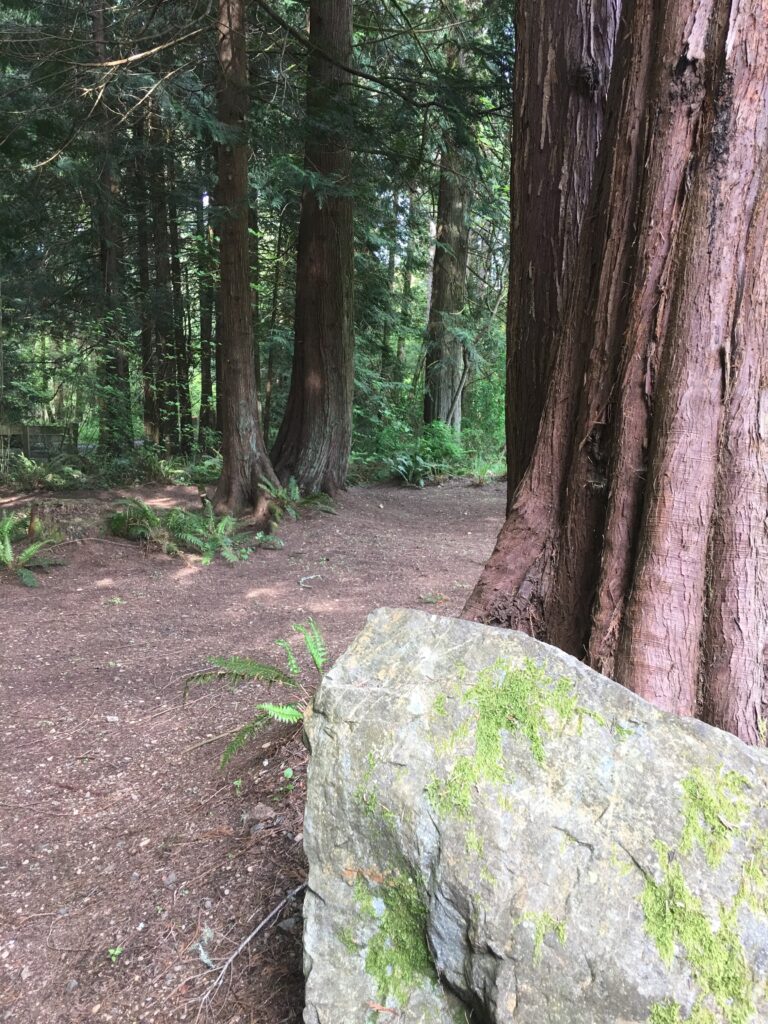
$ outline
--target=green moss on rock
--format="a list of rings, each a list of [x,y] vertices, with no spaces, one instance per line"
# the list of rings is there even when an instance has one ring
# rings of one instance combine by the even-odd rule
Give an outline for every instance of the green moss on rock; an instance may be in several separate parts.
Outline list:
[[[690,890],[685,882],[679,861],[670,859],[670,850],[661,842],[657,846],[662,877],[660,882],[647,878],[642,898],[646,929],[665,964],[670,967],[678,949],[684,952],[694,979],[703,997],[711,996],[728,1024],[748,1024],[755,1012],[753,988],[750,970],[737,928],[736,909],[721,908],[719,927],[715,930],[704,912],[701,902]]]
[[[747,803],[742,794],[749,783],[744,776],[734,771],[724,771],[721,765],[717,770],[708,772],[696,767],[683,782],[683,800],[684,828],[680,845],[680,852],[685,855],[690,853],[697,844],[702,849],[710,866],[718,867],[732,845],[734,836],[747,812]]]
[[[354,884],[354,895],[357,906],[362,915],[370,919],[375,919],[376,916],[372,893],[370,888],[363,876],[358,874]]]
[[[697,1003],[692,1009],[690,1016],[686,1017],[681,1016],[682,1011],[680,1006],[673,1002],[665,1002],[654,1005],[651,1009],[649,1024],[717,1024],[717,1020],[714,1014],[709,1010]]]
[[[447,714],[447,698],[446,694],[442,693],[435,698],[433,705],[433,711],[436,716],[441,717],[445,717]]]
[[[366,972],[376,981],[378,997],[383,1003],[391,997],[401,1006],[406,1005],[414,989],[425,981],[436,981],[436,975],[426,940],[427,910],[415,881],[405,874],[381,885],[379,893],[385,908],[379,920],[379,927],[369,942],[365,963]]]
[[[544,941],[548,934],[553,934],[561,944],[565,944],[567,931],[566,922],[557,919],[547,912],[528,912],[523,915],[523,921],[532,923],[534,927],[534,939],[533,962],[538,963],[541,958]]]
[[[753,846],[744,866],[741,885],[737,897],[737,904],[744,903],[755,913],[768,918],[768,834],[760,833],[753,836]]]
[[[517,668],[500,659],[490,667],[479,673],[475,683],[463,694],[462,703],[474,709],[475,749],[473,754],[459,757],[447,779],[433,779],[426,790],[430,801],[438,812],[468,818],[471,811],[471,788],[481,781],[500,783],[505,779],[502,739],[503,732],[520,733],[527,739],[535,762],[543,765],[545,758],[544,740],[552,730],[551,718],[555,715],[562,725],[575,718],[581,724],[585,716],[597,718],[602,723],[601,718],[578,704],[578,696],[571,682],[567,678],[552,679],[543,668],[531,659],[527,659]],[[467,721],[457,727],[446,747],[465,737],[467,730]]]

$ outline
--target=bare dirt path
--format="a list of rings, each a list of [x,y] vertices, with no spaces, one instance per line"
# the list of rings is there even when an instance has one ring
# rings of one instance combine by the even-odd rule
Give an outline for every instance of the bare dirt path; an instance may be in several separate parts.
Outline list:
[[[271,725],[223,771],[217,765],[225,740],[204,743],[247,720],[258,700],[283,698],[267,688],[206,688],[181,701],[181,677],[213,655],[247,654],[279,662],[274,642],[311,614],[318,622],[335,658],[378,605],[432,607],[441,614],[457,614],[493,545],[504,512],[504,484],[477,488],[454,482],[422,490],[381,487],[352,489],[339,500],[335,517],[315,511],[281,528],[284,550],[255,552],[247,562],[232,565],[144,554],[138,546],[88,540],[62,549],[67,562],[34,591],[1,581],[2,643],[0,647],[0,1020],[22,1024],[75,1024],[82,1021],[144,1022],[209,1021],[249,1024],[298,1024],[301,1018],[300,901],[294,901],[240,956],[215,997],[200,1003],[215,975],[209,972],[305,877],[301,835],[306,756],[295,727]],[[46,500],[44,507],[71,536],[88,534],[115,498],[115,493]],[[159,505],[197,501],[195,489],[155,487],[132,491]],[[0,496],[0,512],[18,505],[17,498]]]

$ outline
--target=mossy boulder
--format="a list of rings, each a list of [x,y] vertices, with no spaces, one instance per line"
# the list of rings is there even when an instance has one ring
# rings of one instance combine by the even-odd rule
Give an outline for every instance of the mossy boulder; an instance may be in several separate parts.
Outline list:
[[[306,1024],[457,1024],[757,1024],[768,1020],[768,756],[704,724],[661,713],[623,688],[562,653],[523,635],[412,611],[380,611],[324,679],[306,726],[311,758],[304,837],[311,870],[305,908]]]

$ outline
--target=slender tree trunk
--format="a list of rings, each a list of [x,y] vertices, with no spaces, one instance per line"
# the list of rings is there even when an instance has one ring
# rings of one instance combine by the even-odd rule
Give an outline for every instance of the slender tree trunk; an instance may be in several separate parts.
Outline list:
[[[469,239],[469,209],[470,195],[469,164],[450,135],[446,135],[441,155],[436,236],[428,323],[425,371],[424,422],[442,421],[458,431],[461,427],[461,392],[464,382],[464,352],[462,340],[457,334],[455,321],[464,308],[466,300],[466,281]]]
[[[392,195],[391,217],[389,225],[390,242],[388,248],[387,271],[387,301],[382,329],[381,348],[381,371],[384,378],[388,380],[394,377],[396,369],[396,363],[391,346],[392,329],[395,321],[394,296],[398,242],[398,229],[400,210],[400,199],[397,193]]]
[[[156,389],[160,442],[171,451],[179,447],[178,394],[175,353],[174,321],[168,204],[168,188],[163,135],[157,110],[152,109],[149,117],[150,181],[150,197],[154,258],[154,286],[152,292],[152,308],[155,331]]]
[[[251,262],[250,279],[251,312],[253,357],[257,394],[261,395],[261,332],[259,294],[260,269],[260,242],[258,204],[258,195],[255,195],[249,210],[249,229]]]
[[[352,0],[338,0],[334,4],[310,0],[310,38],[317,48],[310,50],[307,93],[308,136],[305,152],[306,169],[324,177],[327,193],[322,199],[307,184],[303,194],[298,244],[294,354],[291,384],[286,412],[273,449],[274,464],[282,481],[294,477],[303,492],[325,491],[333,494],[345,485],[352,434],[353,366],[353,236],[352,201],[349,195],[351,162],[345,131],[338,128],[339,112],[345,109],[350,74],[320,55],[325,54],[348,66],[351,60],[352,34]]]
[[[219,209],[220,277],[217,329],[221,350],[221,392],[220,397],[223,469],[217,486],[215,504],[220,513],[237,514],[251,510],[257,523],[267,523],[268,501],[262,486],[264,480],[277,483],[266,452],[259,422],[252,339],[248,218],[248,154],[246,118],[248,110],[245,0],[219,0],[218,45],[219,72],[217,95],[219,121],[239,138],[218,146],[218,180],[216,200]]]
[[[136,164],[135,183],[137,200],[136,207],[136,225],[137,265],[139,289],[138,306],[140,329],[140,340],[144,435],[145,439],[153,443],[158,443],[160,438],[156,391],[156,364],[153,341],[154,327],[152,313],[150,275],[150,231],[147,186],[145,120],[142,115],[136,124],[134,131],[134,139],[136,147]]]
[[[615,0],[566,4],[520,0],[516,6],[514,113],[512,124],[511,238],[507,328],[507,413],[508,497],[510,502],[531,458],[545,402],[549,377],[577,269],[578,247],[589,200],[601,136],[621,4]]]
[[[121,240],[116,201],[119,186],[115,168],[112,132],[109,113],[103,103],[100,107],[102,162],[99,174],[96,220],[99,246],[100,288],[104,321],[104,346],[101,369],[100,429],[99,445],[112,454],[120,454],[131,448],[133,443],[129,366],[128,354],[123,344],[118,318],[120,314],[120,256]],[[97,0],[91,12],[95,55],[99,63],[106,63],[107,57],[104,5]]]
[[[752,743],[759,739],[766,634],[765,427],[766,268],[768,160],[768,7],[763,0],[671,0],[660,8],[650,0],[627,0],[608,104],[608,117],[573,289],[560,339],[537,443],[490,562],[464,612],[474,618],[522,627],[580,655],[663,708],[689,715],[700,713]]]
[[[169,151],[167,166],[169,242],[170,250],[173,309],[173,327],[176,388],[178,397],[180,450],[186,454],[190,451],[194,440],[193,433],[190,391],[190,375],[192,363],[189,337],[185,329],[185,307],[182,283],[182,275],[180,251],[180,236],[176,187],[175,159],[172,152],[173,140],[169,132],[167,142]]]
[[[417,199],[415,190],[411,190],[408,199],[407,235],[405,253],[403,261],[400,319],[397,344],[396,370],[398,379],[402,380],[405,372],[405,338],[411,327],[412,303],[412,283],[415,267],[415,253],[416,249],[418,217],[417,210]]]
[[[267,369],[264,393],[263,428],[265,441],[268,445],[270,436],[274,377],[275,336],[280,310],[280,300],[282,273],[282,258],[285,210],[280,215],[275,245],[274,272],[273,278],[269,328],[267,362]]]
[[[213,281],[213,240],[202,203],[198,203],[196,209],[196,230],[198,242],[198,297],[200,313],[200,351],[201,395],[198,421],[199,425],[198,444],[204,448],[208,444],[206,433],[215,427],[215,412],[213,402],[213,376],[215,369],[213,362],[213,312],[215,291]]]

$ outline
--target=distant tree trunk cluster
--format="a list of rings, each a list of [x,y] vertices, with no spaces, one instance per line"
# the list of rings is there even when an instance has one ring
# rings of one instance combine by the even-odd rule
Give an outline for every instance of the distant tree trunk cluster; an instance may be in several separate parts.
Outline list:
[[[465,610],[467,617],[528,631],[586,660],[664,709],[704,719],[753,743],[764,742],[765,656],[768,622],[766,540],[766,333],[768,329],[768,8],[765,3],[630,0],[623,5],[618,36],[615,3],[593,9],[589,27],[574,22],[553,32],[540,4],[518,4],[520,54],[513,184],[513,267],[509,346],[510,506],[495,550]],[[551,201],[539,207],[539,196],[560,196],[554,228]],[[585,145],[564,153],[563,136]]]

